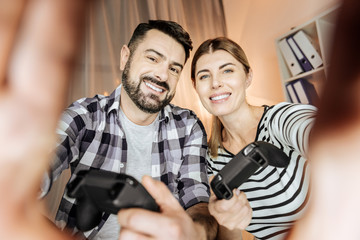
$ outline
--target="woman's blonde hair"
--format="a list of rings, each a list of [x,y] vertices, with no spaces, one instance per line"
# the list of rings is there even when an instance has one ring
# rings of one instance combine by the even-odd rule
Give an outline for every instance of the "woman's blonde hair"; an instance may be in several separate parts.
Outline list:
[[[217,37],[219,38],[209,39],[202,43],[196,51],[193,58],[191,65],[191,77],[194,87],[196,87],[196,83],[195,74],[196,64],[200,57],[206,54],[214,52],[218,50],[224,50],[230,54],[238,61],[244,66],[244,70],[247,75],[250,70],[250,66],[247,58],[242,48],[235,42],[225,37]],[[210,153],[212,157],[218,157],[218,148],[219,146],[223,148],[222,141],[223,143],[222,132],[224,127],[220,120],[217,116],[213,116],[212,121],[212,126],[209,140],[208,144]]]

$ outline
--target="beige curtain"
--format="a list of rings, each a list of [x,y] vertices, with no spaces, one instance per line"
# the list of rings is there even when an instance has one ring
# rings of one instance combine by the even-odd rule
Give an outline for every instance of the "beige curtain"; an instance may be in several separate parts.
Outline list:
[[[194,51],[205,39],[221,36],[226,36],[226,28],[222,0],[95,0],[89,10],[86,20],[85,35],[75,71],[74,78],[69,88],[68,104],[82,97],[92,97],[96,94],[109,94],[120,84],[121,74],[119,67],[119,58],[122,45],[127,44],[135,27],[142,22],[146,22],[150,19],[159,19],[176,21],[188,31],[193,41]],[[177,87],[177,91],[172,103],[192,110],[200,117],[208,133],[210,129],[210,116],[203,108],[192,85],[190,78],[190,66],[192,54],[185,67]],[[69,176],[69,171],[65,171],[63,175],[56,182],[46,199],[46,203],[49,210],[48,215],[50,219],[54,218],[62,193]]]
[[[186,29],[190,34],[194,44],[194,52],[201,43],[206,39],[220,36],[226,36],[226,28],[222,0],[96,0],[90,9],[87,19],[84,44],[74,80],[70,88],[69,102],[72,102],[82,97],[91,97],[97,94],[109,94],[120,84],[121,74],[119,67],[119,56],[121,47],[128,42],[135,27],[141,22],[145,22],[151,19],[160,19],[176,21]],[[172,103],[179,106],[191,109],[199,116],[208,132],[210,128],[210,117],[206,110],[204,110],[192,86],[190,78],[190,69],[191,57],[187,63],[183,72],[177,88],[177,92]]]

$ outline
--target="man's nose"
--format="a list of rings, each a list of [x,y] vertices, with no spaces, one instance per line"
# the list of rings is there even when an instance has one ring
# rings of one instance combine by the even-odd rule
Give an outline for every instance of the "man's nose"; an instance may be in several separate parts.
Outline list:
[[[167,64],[159,64],[156,68],[154,72],[154,74],[157,79],[161,81],[167,81],[168,79],[169,73],[169,69]]]

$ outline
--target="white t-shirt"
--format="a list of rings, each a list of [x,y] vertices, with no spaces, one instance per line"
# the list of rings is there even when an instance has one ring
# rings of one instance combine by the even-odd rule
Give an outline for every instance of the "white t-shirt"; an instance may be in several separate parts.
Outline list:
[[[130,175],[137,179],[140,183],[144,175],[151,175],[151,158],[152,146],[158,125],[158,117],[150,124],[146,126],[137,125],[129,120],[120,108],[119,115],[120,120],[126,137],[126,141],[128,146],[128,153],[127,159],[126,174]],[[120,227],[117,220],[117,215],[111,214],[100,230],[98,234],[93,238],[96,240],[117,240],[119,235]]]

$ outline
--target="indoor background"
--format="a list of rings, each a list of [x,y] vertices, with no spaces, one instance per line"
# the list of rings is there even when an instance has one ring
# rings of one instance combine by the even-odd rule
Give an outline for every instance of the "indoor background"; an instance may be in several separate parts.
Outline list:
[[[221,0],[95,0],[87,15],[85,35],[74,77],[69,90],[68,104],[82,97],[91,97],[97,94],[109,95],[120,84],[121,74],[119,67],[120,50],[123,44],[127,44],[132,33],[138,23],[153,19],[173,20],[181,24],[190,34],[194,44],[194,52],[203,40],[219,36],[227,36],[239,44],[244,50],[248,57],[254,73],[253,82],[247,92],[248,101],[254,105],[273,104],[285,100],[280,74],[275,44],[276,39],[290,30],[294,27],[301,25],[329,9],[338,5],[338,0]],[[207,131],[210,131],[210,116],[202,106],[192,86],[190,75],[191,54],[179,81],[176,94],[172,103],[193,110],[203,122]],[[50,217],[53,218],[56,210],[61,190],[66,182],[68,177],[66,173],[60,180],[58,186],[54,188],[47,198],[49,203]]]

